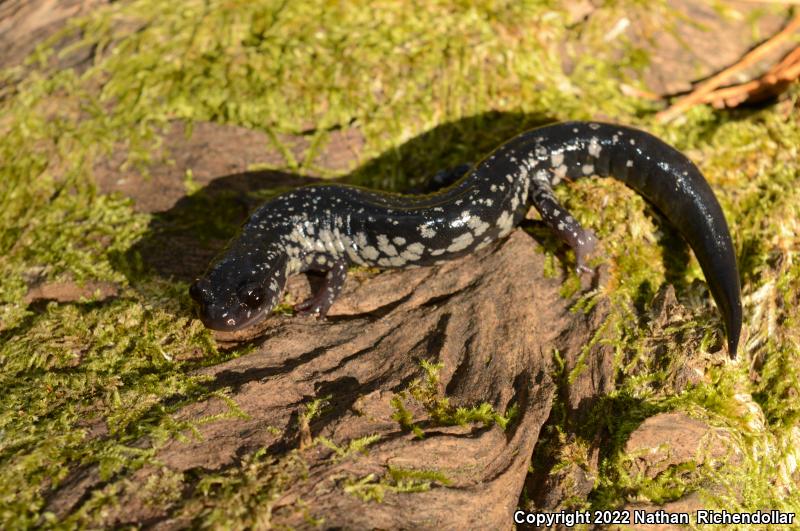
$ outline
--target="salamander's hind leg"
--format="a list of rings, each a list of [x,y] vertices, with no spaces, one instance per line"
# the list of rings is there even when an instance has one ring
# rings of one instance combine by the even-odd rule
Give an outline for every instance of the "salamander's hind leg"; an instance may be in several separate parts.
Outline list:
[[[342,288],[347,274],[347,265],[343,262],[335,262],[327,272],[322,285],[314,296],[307,300],[294,306],[295,311],[302,314],[310,314],[322,317],[326,315]]]
[[[584,228],[579,223],[555,198],[550,184],[535,178],[532,183],[530,193],[531,201],[542,217],[544,221],[557,235],[562,241],[566,242],[575,253],[578,273],[592,271],[586,264],[587,260],[594,250],[598,240],[592,231]]]

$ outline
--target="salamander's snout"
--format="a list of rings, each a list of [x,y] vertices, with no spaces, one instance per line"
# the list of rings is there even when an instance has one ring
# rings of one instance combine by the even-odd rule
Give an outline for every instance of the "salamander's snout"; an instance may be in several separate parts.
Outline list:
[[[198,316],[205,326],[211,329],[221,331],[235,331],[261,320],[274,304],[263,307],[257,306],[254,301],[260,302],[262,298],[261,292],[251,289],[241,288],[239,293],[226,287],[222,289],[214,289],[215,283],[207,278],[201,278],[194,281],[189,288],[189,294],[196,303]],[[243,293],[247,295],[242,301]]]
[[[206,327],[216,330],[224,330],[231,329],[227,322],[228,312],[220,308],[216,301],[211,282],[205,278],[198,278],[190,285],[189,290],[190,297],[196,302],[197,314]]]
[[[190,285],[189,292],[191,298],[201,305],[208,301],[211,297],[211,290],[208,281],[204,279],[198,278]]]

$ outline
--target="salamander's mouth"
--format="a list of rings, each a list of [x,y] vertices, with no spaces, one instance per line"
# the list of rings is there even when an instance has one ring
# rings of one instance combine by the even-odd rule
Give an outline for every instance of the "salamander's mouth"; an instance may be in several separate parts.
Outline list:
[[[217,315],[209,314],[206,308],[200,306],[199,316],[204,325],[208,328],[213,330],[231,332],[244,329],[254,325],[262,321],[266,318],[267,314],[266,310],[257,310],[251,313],[249,317],[245,313],[240,317],[233,317],[228,313],[221,315]]]

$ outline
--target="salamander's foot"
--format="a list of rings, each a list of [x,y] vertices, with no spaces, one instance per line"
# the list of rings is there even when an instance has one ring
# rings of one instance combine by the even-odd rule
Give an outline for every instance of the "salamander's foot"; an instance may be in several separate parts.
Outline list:
[[[296,313],[300,315],[308,315],[320,318],[324,318],[333,303],[327,301],[327,295],[320,290],[316,295],[300,303],[294,305],[293,308]]]
[[[574,245],[569,242],[575,253],[576,259],[576,269],[578,274],[587,273],[594,273],[593,269],[587,265],[587,260],[591,257],[595,250],[598,242],[597,238],[591,229],[582,229],[582,233],[578,234],[574,241]]]
[[[308,299],[294,306],[294,310],[301,315],[312,315],[323,319],[327,314],[333,303],[343,287],[347,272],[347,266],[342,262],[334,264],[332,268],[328,270],[322,285],[315,295]]]
[[[549,226],[552,231],[574,251],[576,258],[576,267],[578,274],[594,272],[586,263],[594,251],[598,242],[597,238],[592,231],[583,227],[556,199],[549,184],[541,180],[533,180],[530,195],[533,204],[540,213],[545,224]]]

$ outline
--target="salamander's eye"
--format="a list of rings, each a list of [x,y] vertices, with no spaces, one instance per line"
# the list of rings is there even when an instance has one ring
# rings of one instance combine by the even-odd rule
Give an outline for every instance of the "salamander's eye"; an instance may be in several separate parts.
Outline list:
[[[239,300],[251,309],[260,307],[264,301],[265,297],[263,289],[258,284],[249,284],[243,286],[238,290]]]

